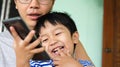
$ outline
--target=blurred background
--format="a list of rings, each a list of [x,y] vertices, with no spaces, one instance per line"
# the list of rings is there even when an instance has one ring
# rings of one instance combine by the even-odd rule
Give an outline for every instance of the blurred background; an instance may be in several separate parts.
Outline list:
[[[120,0],[56,0],[52,11],[57,11],[66,12],[71,15],[71,16],[75,22],[77,26],[80,36],[80,40],[82,43],[89,56],[95,65],[97,67],[120,67]],[[2,21],[3,19],[7,19],[11,17],[19,16],[16,9],[15,10],[15,5],[13,2],[13,0],[0,0],[0,32],[4,31],[4,26],[2,25]]]
[[[56,0],[54,7],[53,6],[53,11],[57,11],[66,12],[71,15],[71,16],[74,20],[75,21],[80,35],[80,39],[88,54],[96,66],[97,67],[101,67],[102,47],[102,36],[103,20],[103,1],[101,0]],[[17,10],[15,8],[15,3],[14,5],[13,0],[0,0],[0,17],[1,15],[0,23],[0,27],[1,31],[4,31],[4,26],[3,28],[2,21],[3,19],[7,19],[11,17],[18,16]]]

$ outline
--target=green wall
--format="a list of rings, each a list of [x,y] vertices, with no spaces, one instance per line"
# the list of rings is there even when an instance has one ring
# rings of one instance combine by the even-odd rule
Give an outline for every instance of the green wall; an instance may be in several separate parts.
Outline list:
[[[94,63],[96,67],[103,67],[101,66],[102,52],[102,33],[103,29],[102,31],[103,25],[103,0],[56,0],[53,10],[54,11],[59,11],[68,12],[75,21],[78,29],[79,30],[80,38],[80,39],[88,54]]]

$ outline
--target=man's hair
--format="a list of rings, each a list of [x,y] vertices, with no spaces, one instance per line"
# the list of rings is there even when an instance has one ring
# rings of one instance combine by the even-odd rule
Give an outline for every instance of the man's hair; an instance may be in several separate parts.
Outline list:
[[[50,24],[54,25],[61,24],[65,26],[70,32],[71,36],[76,30],[77,32],[77,29],[75,23],[71,17],[66,13],[64,12],[65,13],[59,12],[51,12],[39,18],[38,19],[37,23],[35,27],[36,28],[34,28],[38,35],[40,33],[41,27],[45,27],[45,23],[47,20]]]

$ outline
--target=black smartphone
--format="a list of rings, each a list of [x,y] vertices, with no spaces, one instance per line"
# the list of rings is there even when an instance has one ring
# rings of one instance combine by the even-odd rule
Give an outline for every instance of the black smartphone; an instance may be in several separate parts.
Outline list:
[[[18,34],[21,38],[21,39],[25,39],[25,38],[28,34],[30,31],[30,30],[25,23],[20,17],[12,17],[14,18],[10,18],[2,21],[5,27],[7,28],[10,33],[11,33],[9,28],[11,27],[9,26],[13,26]],[[43,52],[35,54],[32,59],[35,60],[49,60],[50,58],[46,52],[44,50]],[[36,40],[37,39],[37,35],[35,34],[30,42],[30,43]],[[42,47],[40,43],[36,48],[38,48]]]

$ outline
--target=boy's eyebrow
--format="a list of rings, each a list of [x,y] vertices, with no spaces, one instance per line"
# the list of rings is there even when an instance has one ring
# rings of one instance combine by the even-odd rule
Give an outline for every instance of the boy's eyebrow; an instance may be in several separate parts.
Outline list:
[[[53,31],[58,30],[65,30],[61,27],[58,27]],[[41,36],[39,37],[47,36],[47,32],[46,34],[42,34],[44,35],[38,34]]]
[[[41,35],[40,33],[40,38],[45,37],[43,36],[47,36],[47,34],[46,34]]]

